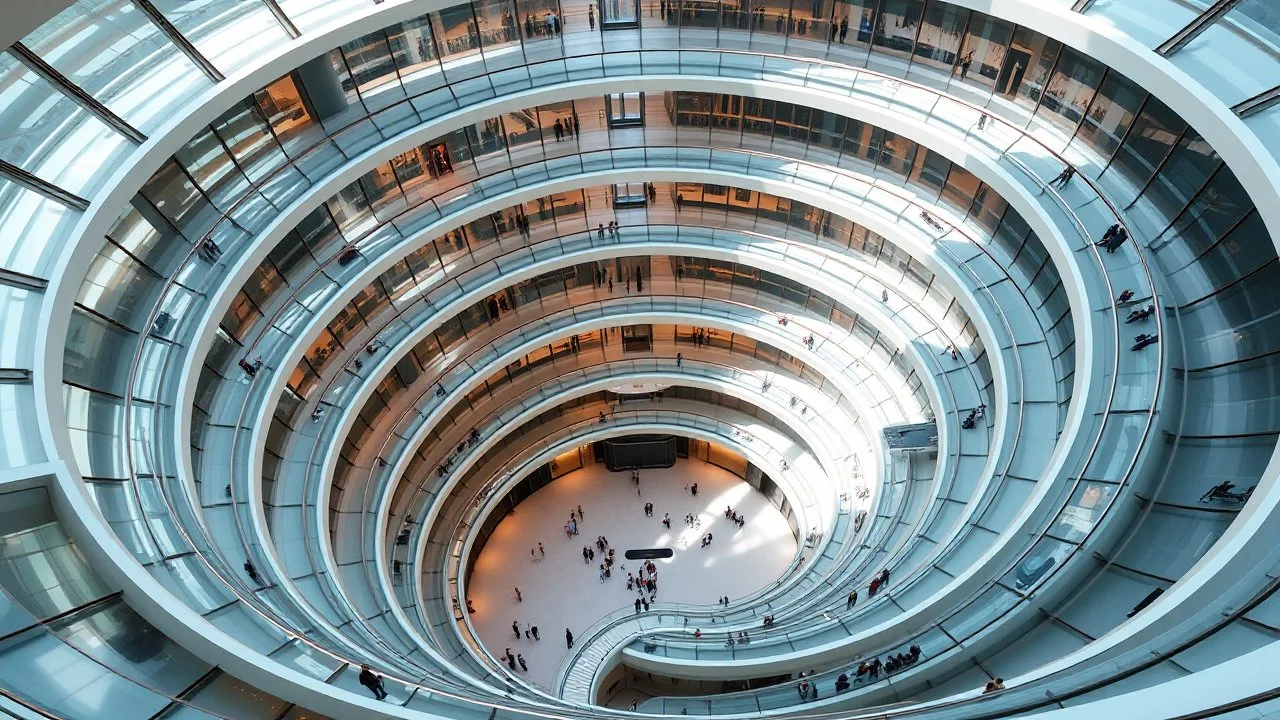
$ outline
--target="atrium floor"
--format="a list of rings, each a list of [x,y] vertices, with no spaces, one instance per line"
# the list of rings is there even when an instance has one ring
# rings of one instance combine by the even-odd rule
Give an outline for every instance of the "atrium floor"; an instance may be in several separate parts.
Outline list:
[[[766,498],[733,474],[699,459],[680,460],[673,468],[641,470],[638,498],[628,472],[609,472],[602,464],[593,464],[559,478],[526,499],[498,526],[478,557],[467,595],[477,610],[470,617],[483,644],[497,658],[508,648],[523,655],[529,667],[524,679],[549,689],[566,654],[565,627],[572,629],[576,639],[598,620],[614,610],[631,607],[638,594],[626,590],[627,572],[636,572],[641,562],[624,559],[627,549],[671,547],[675,553],[671,559],[657,560],[658,604],[714,604],[725,594],[732,601],[769,585],[785,571],[795,557],[797,544],[784,517]],[[592,563],[583,562],[582,547],[591,546],[603,534],[617,551],[611,578],[599,581],[600,552]],[[514,638],[511,621],[539,626],[541,642]],[[580,504],[585,514],[576,537],[569,539],[564,530],[570,511]],[[728,504],[748,520],[741,530],[723,515]],[[695,530],[682,520],[687,512],[700,515],[701,527]],[[529,553],[541,540],[547,557],[534,561]],[[707,532],[714,534],[711,546],[700,548],[700,538]],[[646,518],[642,509],[647,501],[655,504],[653,518]],[[671,514],[671,531],[662,526],[663,513]],[[697,482],[698,496],[690,495],[685,484]],[[515,588],[519,586],[524,601],[516,602]]]

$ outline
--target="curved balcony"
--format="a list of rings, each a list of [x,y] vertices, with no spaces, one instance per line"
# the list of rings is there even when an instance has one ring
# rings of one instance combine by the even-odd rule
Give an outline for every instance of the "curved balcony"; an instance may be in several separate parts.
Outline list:
[[[1028,677],[1017,683],[1030,689],[1034,684],[1085,693],[1081,688],[1094,688],[1105,694],[1109,678],[1089,679],[1085,652],[1068,652],[1079,643],[1097,639],[1116,624],[1110,619],[1093,624],[1085,622],[1094,611],[1103,610],[1108,618],[1116,616],[1114,604],[1102,609],[1089,599],[1089,590],[1118,599],[1134,592],[1132,581],[1135,572],[1155,580],[1157,588],[1170,586],[1204,556],[1214,561],[1212,570],[1199,573],[1201,578],[1218,578],[1231,597],[1240,599],[1249,608],[1259,607],[1270,594],[1256,576],[1250,580],[1242,575],[1250,560],[1245,556],[1232,563],[1220,562],[1227,546],[1240,546],[1244,538],[1227,538],[1214,545],[1234,517],[1231,508],[1214,508],[1212,502],[1200,508],[1197,485],[1206,482],[1196,468],[1217,462],[1222,478],[1266,477],[1265,466],[1274,449],[1274,430],[1265,419],[1252,416],[1235,423],[1211,412],[1198,413],[1188,408],[1212,409],[1214,392],[1233,392],[1247,381],[1243,378],[1266,374],[1269,362],[1266,341],[1229,348],[1213,340],[1216,331],[1239,325],[1242,307],[1247,316],[1249,303],[1261,297],[1269,276],[1267,271],[1250,274],[1228,295],[1213,275],[1228,276],[1232,270],[1203,270],[1200,263],[1189,264],[1187,251],[1195,246],[1186,237],[1190,226],[1182,225],[1173,233],[1174,223],[1169,223],[1170,233],[1155,239],[1159,269],[1178,280],[1160,294],[1175,299],[1179,316],[1159,333],[1163,345],[1181,344],[1184,383],[1180,396],[1171,394],[1172,402],[1182,402],[1181,418],[1160,417],[1160,428],[1171,441],[1169,447],[1145,450],[1132,444],[1135,434],[1148,435],[1153,428],[1150,420],[1144,427],[1140,418],[1144,400],[1128,390],[1144,387],[1138,377],[1151,369],[1119,362],[1114,367],[1123,374],[1134,373],[1114,384],[1113,393],[1118,399],[1107,407],[1116,414],[1108,417],[1104,440],[1090,451],[1100,461],[1085,466],[1085,472],[1077,476],[1067,508],[1074,508],[1048,529],[1055,537],[1043,537],[1027,559],[1053,557],[1062,570],[1051,584],[1040,579],[1027,605],[1052,608],[1034,632],[1044,641],[1032,644],[1063,655],[1063,663],[1076,663],[1084,670],[1074,674],[1062,670],[1063,665],[1047,665],[1041,677]],[[1173,589],[1168,600],[1160,603],[1126,628],[1088,651],[1094,654],[1127,647],[1134,648],[1106,669],[1112,673],[1139,669],[1143,678],[1127,684],[1128,675],[1116,681],[1133,687],[1167,678],[1170,670],[1180,666],[1176,663],[1152,662],[1140,656],[1142,647],[1166,649],[1173,642],[1188,667],[1215,657],[1232,657],[1230,650],[1214,649],[1209,642],[1220,628],[1251,628],[1246,612],[1231,611],[1226,622],[1211,619],[1214,611],[1208,604],[1198,616],[1206,629],[1194,637],[1192,628],[1158,636],[1161,627],[1188,617],[1192,603],[1177,607],[1178,601],[1204,597],[1203,587],[1191,582]],[[149,518],[143,532],[126,540],[143,549],[149,543],[171,549],[175,532],[163,517],[168,494],[158,488],[162,483],[144,480],[128,493],[139,495],[141,512],[125,512],[120,527],[129,527],[129,516]],[[1086,546],[1074,540],[1064,543],[1062,537],[1099,528],[1102,516],[1093,497],[1101,493],[1111,508],[1121,486],[1096,476],[1135,478],[1144,468],[1164,466],[1134,495],[1140,505],[1115,504],[1123,512],[1107,514],[1105,524],[1109,530],[1084,539],[1091,551],[1100,553],[1100,569],[1088,563],[1064,562]],[[1153,540],[1188,531],[1202,542],[1175,556],[1152,555]],[[1035,666],[1045,658],[1024,651],[1027,645],[1012,646],[986,659],[1016,668]],[[1263,519],[1257,516],[1263,497],[1261,492],[1242,519],[1244,532],[1260,532]],[[984,699],[983,706],[1020,707],[1028,693],[1008,693],[994,699]],[[1257,210],[1243,210],[1240,233],[1264,231]],[[1108,198],[1134,197],[1136,192],[1107,183],[1105,174],[1098,186]],[[940,686],[935,693],[982,683],[972,673],[957,675],[951,686]],[[1131,265],[1153,288],[1167,283],[1142,267]],[[1125,208],[1128,215],[1148,220],[1149,202]],[[1219,239],[1201,252],[1210,258],[1232,244]],[[81,455],[106,468],[113,466],[104,453],[88,452]],[[1068,626],[1075,636],[1069,641],[1053,635],[1049,626]],[[1130,287],[1118,267],[1109,299],[1117,289]],[[1100,173],[1098,166],[1073,158],[1088,177]],[[1237,462],[1223,463],[1230,456],[1228,448],[1236,448],[1245,455]],[[902,692],[908,692],[914,679],[908,677],[895,680]],[[1260,252],[1264,263],[1271,250],[1250,243],[1250,252]],[[806,40],[787,38],[785,42],[798,48],[806,47]],[[681,37],[694,38],[700,30],[681,29]],[[492,57],[481,52],[486,62],[511,55],[502,51]],[[1088,515],[1089,530],[1081,530],[1080,515]],[[724,28],[722,14],[717,14],[718,36]],[[1064,194],[1069,200],[1079,185],[1079,180]],[[140,417],[152,412],[140,405],[136,412]],[[1248,347],[1262,348],[1262,354],[1249,355]],[[68,404],[77,410],[88,405],[84,401]],[[1256,643],[1258,639],[1241,640],[1241,648]],[[1073,399],[1083,405],[1088,399],[1083,393]],[[1159,173],[1152,185],[1160,187],[1163,182]],[[1098,303],[1077,306],[1073,301],[1075,308],[1100,307]],[[155,343],[149,353],[163,348],[164,343]],[[167,467],[169,463],[148,463],[155,468]],[[957,705],[954,712],[965,712],[966,705]],[[889,52],[887,45],[870,53]],[[22,388],[8,396],[21,398]],[[1256,633],[1244,633],[1241,637],[1255,638]],[[1112,445],[1125,451],[1112,454]],[[31,452],[23,457],[44,457]],[[903,67],[909,74],[914,64]],[[138,555],[146,557],[146,550],[140,549]],[[1134,634],[1146,631],[1145,639]],[[1216,551],[1206,555],[1212,544]],[[1185,131],[1181,135],[1196,141]],[[159,413],[173,412],[160,407]],[[1125,354],[1120,361],[1132,359]],[[1085,683],[1076,683],[1083,675]]]

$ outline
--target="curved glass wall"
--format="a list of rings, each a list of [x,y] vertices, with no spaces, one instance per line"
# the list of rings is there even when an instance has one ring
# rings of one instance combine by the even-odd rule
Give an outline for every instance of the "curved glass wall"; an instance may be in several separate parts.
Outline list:
[[[1276,255],[1262,217],[1235,175],[1196,130],[1145,89],[1073,48],[1005,20],[934,0],[870,0],[745,8],[688,2],[610,9],[601,36],[574,5],[513,2],[460,5],[344,42],[313,65],[334,73],[343,103],[323,99],[305,68],[288,74],[234,107],[194,138],[148,181],[108,233],[79,292],[64,366],[66,414],[78,465],[104,515],[137,558],[168,567],[167,586],[215,615],[238,589],[194,589],[187,551],[218,554],[181,527],[232,527],[168,502],[184,492],[177,462],[153,451],[175,419],[173,368],[195,323],[221,253],[239,255],[282,209],[347,161],[441,112],[517,89],[609,74],[692,72],[836,89],[941,126],[989,147],[1021,179],[1042,187],[1069,160],[1082,176],[1049,189],[1047,202],[1081,240],[1101,218],[1124,221],[1143,251],[1098,257],[1110,297],[1130,289],[1153,299],[1159,336],[1172,370],[1165,411],[1152,415],[1149,355],[1123,355],[1112,366],[1113,397],[1094,419],[1103,429],[1061,500],[1063,511],[1000,585],[1007,594],[978,604],[1006,610],[1037,589],[1046,613],[1022,644],[983,654],[984,668],[957,675],[934,693],[980,684],[988,668],[1031,667],[1047,659],[1026,648],[1061,654],[1107,634],[1148,590],[1171,588],[1228,529],[1241,504],[1203,491],[1223,482],[1256,485],[1275,447],[1272,316]],[[264,319],[300,331],[347,278],[337,260],[354,243],[370,258],[398,242],[384,228],[408,233],[471,202],[465,192],[500,192],[502,182],[462,184],[528,168],[526,150],[584,169],[670,162],[661,152],[627,156],[612,139],[639,117],[641,143],[652,147],[659,128],[675,137],[656,146],[729,145],[909,180],[995,238],[992,251],[1023,290],[1049,289],[1029,299],[1054,343],[1053,374],[1061,383],[1075,371],[1063,281],[1033,232],[979,178],[892,132],[817,109],[734,96],[678,91],[629,112],[626,98],[569,101],[500,114],[408,150],[331,197],[266,260],[223,321],[208,375],[201,378],[193,437],[210,433],[205,415],[223,398],[225,369],[243,349],[278,345]],[[226,76],[253,66],[266,51],[374,6],[353,0],[327,3],[81,0],[0,56],[7,143],[0,140],[1,308],[14,329],[34,329],[55,256],[70,239],[87,203],[107,189],[143,141]],[[1170,9],[1155,22],[1108,1],[1085,8],[1141,39],[1239,111],[1274,87],[1276,20],[1263,1],[1244,2],[1212,18],[1157,0]],[[512,206],[433,241],[419,272],[407,258],[323,331],[320,342],[339,349],[377,308],[422,293],[422,276],[441,278],[449,260],[515,236],[509,215],[537,216],[588,233],[590,194]],[[20,376],[0,384],[0,408],[10,427],[0,463],[21,470],[49,459],[29,418],[36,407],[32,385]],[[1052,558],[1064,577],[1085,578],[1068,559],[1086,548],[1104,515],[1129,485],[1135,489],[1082,592],[1062,593],[1038,571]],[[1240,653],[1268,638],[1267,591],[1254,577],[1226,590],[1243,608],[1202,633],[1230,628]],[[181,689],[156,676],[118,690],[139,693],[138,712],[202,711],[165,704],[216,687],[228,698],[244,691],[214,668]],[[729,217],[747,213],[736,188],[676,182],[662,200]],[[1177,646],[1177,663],[1126,656],[1123,666],[1143,669],[1124,689],[1157,683],[1171,667],[1197,668],[1225,655],[1204,643]],[[811,206],[789,204],[785,222],[853,248],[858,228]],[[280,407],[285,415],[335,368],[309,352]],[[914,283],[928,274],[870,232],[856,242]],[[203,712],[237,717],[297,715],[281,701],[259,695],[261,708],[209,702]],[[36,368],[25,331],[0,342],[0,370]],[[687,50],[699,44],[746,48],[827,57],[839,64]],[[99,628],[133,623],[123,602],[101,595],[102,620],[76,616]],[[1086,672],[1041,686],[1080,692],[1107,679]],[[312,674],[359,691],[351,668],[336,664]],[[1226,77],[1213,64],[1226,54],[1256,71]],[[301,278],[308,294],[275,308],[292,278]],[[765,211],[757,192],[752,220],[784,218],[780,200]],[[300,643],[281,636],[256,648],[275,657]],[[269,588],[260,591],[288,615],[304,610]],[[643,42],[643,50],[597,54],[606,42]],[[724,161],[723,168],[758,174],[768,165]],[[685,258],[691,272],[739,272]],[[1196,539],[1177,553],[1154,549],[1187,536]],[[428,195],[435,193],[427,214],[405,215]],[[1142,438],[1158,429],[1167,442],[1147,449]],[[886,74],[848,72],[841,64],[865,65]],[[221,482],[205,482],[200,494],[217,498]],[[1191,642],[1188,628],[1159,642]],[[1014,708],[1016,693],[985,702]],[[406,688],[402,701],[436,701]],[[65,638],[110,635],[75,628]],[[1129,343],[1117,319],[1117,350]],[[624,186],[610,201],[637,196]]]

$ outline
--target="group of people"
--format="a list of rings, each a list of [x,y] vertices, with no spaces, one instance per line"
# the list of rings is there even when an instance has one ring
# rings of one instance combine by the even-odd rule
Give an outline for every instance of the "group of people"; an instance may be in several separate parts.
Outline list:
[[[519,664],[520,671],[524,672],[528,672],[528,666],[522,654],[517,653],[513,655],[509,646],[505,651],[503,658],[507,663],[511,670],[515,671],[517,663]]]
[[[198,253],[201,258],[207,262],[212,263],[216,262],[222,254],[222,250],[218,244],[211,239],[205,238],[198,244]]]
[[[883,670],[886,675],[909,667],[917,662],[921,655],[920,646],[912,644],[906,653],[891,654],[882,662],[878,657],[861,661],[853,672],[852,681],[848,672],[842,672],[835,681],[834,689],[837,694],[849,689],[853,683],[861,683],[877,680]],[[805,678],[803,671],[800,675],[801,680],[797,685],[797,690],[802,700],[807,701],[816,700],[819,696],[817,682]]]
[[[629,572],[627,587],[629,591],[635,590],[639,596],[634,599],[634,608],[636,613],[649,610],[650,603],[655,602],[658,583],[657,565],[651,560],[647,560],[641,564],[638,575],[634,577]]]
[[[566,523],[564,527],[567,537],[571,538],[579,534],[578,525],[578,520],[584,518],[580,504],[575,510],[571,510],[569,519]]]
[[[535,20],[531,13],[527,13],[524,22],[526,38],[532,38],[536,35],[543,36],[555,36],[562,33],[562,24],[558,16],[553,11],[547,11],[540,20]]]
[[[692,340],[696,348],[698,348],[709,345],[709,331],[700,328],[693,331],[692,336]]]
[[[1103,247],[1109,253],[1114,253],[1129,237],[1127,230],[1117,222],[1109,227],[1100,240],[1094,243],[1095,246]]]
[[[1130,312],[1125,321],[1126,324],[1129,324],[1145,320],[1155,313],[1153,304],[1149,304],[1144,308],[1137,309]]]
[[[701,541],[701,547],[705,548],[712,543],[713,537],[712,533],[708,532],[702,536]]]
[[[869,583],[868,592],[868,597],[874,597],[878,591],[884,588],[888,584],[890,576],[890,572],[886,567]]]
[[[242,358],[238,362],[239,367],[244,371],[249,378],[255,377],[257,372],[263,367],[263,361],[261,357],[257,355],[251,364],[248,360]]]
[[[873,681],[878,678],[882,669],[887,674],[899,671],[915,664],[921,656],[920,646],[912,644],[906,653],[891,653],[883,662],[877,657],[870,660],[861,661],[855,671],[853,682]],[[843,672],[837,679],[835,684],[836,692],[842,692],[850,687],[849,676]]]
[[[970,429],[974,428],[976,424],[976,420],[985,416],[985,404],[980,404],[979,406],[971,410],[970,412],[962,422],[962,429]]]
[[[576,113],[569,118],[562,119],[557,118],[553,125],[553,130],[557,143],[566,137],[572,138],[574,134],[580,130],[580,126]]]
[[[514,619],[511,625],[516,640],[524,639],[536,641],[540,640],[539,631],[537,625],[525,624],[522,629],[520,623]]]
[[[744,527],[745,523],[745,517],[736,512],[731,506],[726,506],[725,517],[729,519],[740,528]]]
[[[1131,347],[1130,350],[1135,352],[1158,342],[1158,334],[1153,334],[1142,333],[1135,336],[1134,343]]]
[[[1140,333],[1134,337],[1130,350],[1137,352],[1160,341],[1157,333]],[[1154,304],[1148,303],[1146,307],[1137,309],[1130,312],[1125,321],[1126,324],[1143,321],[1155,314]],[[1101,242],[1095,244],[1101,245],[1105,242],[1113,242],[1117,248],[1127,237],[1127,233],[1118,224],[1112,226],[1108,231],[1110,240],[1106,234]],[[1131,289],[1126,289],[1119,294],[1116,299],[1117,306],[1132,303],[1136,293]],[[1113,251],[1114,247],[1108,246],[1108,251]]]

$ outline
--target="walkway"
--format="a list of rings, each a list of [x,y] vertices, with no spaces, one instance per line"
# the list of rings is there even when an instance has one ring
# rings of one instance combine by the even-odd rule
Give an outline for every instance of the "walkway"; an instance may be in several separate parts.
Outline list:
[[[468,594],[477,612],[470,617],[487,649],[497,657],[508,647],[524,656],[530,667],[525,679],[550,689],[565,654],[564,628],[580,633],[609,612],[630,605],[636,595],[626,590],[626,572],[636,570],[638,563],[621,557],[628,548],[673,547],[675,557],[658,561],[659,602],[712,605],[721,594],[736,599],[772,583],[793,561],[797,544],[785,519],[766,498],[730,472],[699,460],[680,460],[673,468],[641,470],[640,499],[626,473],[611,473],[602,465],[590,465],[556,480],[527,499],[497,527],[476,562]],[[599,580],[599,554],[593,564],[583,563],[581,551],[603,533],[617,550],[617,567],[603,586]],[[538,625],[542,642],[514,640],[511,620]],[[580,502],[585,514],[577,537],[569,540],[562,529],[570,511]],[[741,531],[722,516],[727,504],[748,518]],[[530,560],[530,548],[543,541],[547,557],[538,563]],[[690,529],[681,518],[690,511],[701,515],[701,529]],[[710,548],[699,548],[699,537],[709,531],[715,536]],[[648,521],[642,512],[645,501],[655,504],[654,518]],[[668,533],[660,522],[664,511],[672,515],[672,529]],[[698,482],[699,494],[695,499],[684,488],[686,482]],[[518,603],[513,592],[518,585],[524,600]]]

